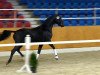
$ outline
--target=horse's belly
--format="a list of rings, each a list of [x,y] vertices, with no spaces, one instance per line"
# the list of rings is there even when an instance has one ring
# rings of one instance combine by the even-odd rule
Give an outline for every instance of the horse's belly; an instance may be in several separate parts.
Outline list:
[[[34,42],[43,42],[43,37],[41,36],[31,36],[31,41]]]

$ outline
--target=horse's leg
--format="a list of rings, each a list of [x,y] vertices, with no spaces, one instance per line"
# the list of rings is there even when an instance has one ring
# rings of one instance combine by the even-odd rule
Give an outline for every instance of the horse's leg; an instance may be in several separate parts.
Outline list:
[[[55,46],[53,44],[49,44],[53,49],[55,55],[55,59],[59,60],[58,59],[58,55],[56,49],[55,51]]]
[[[17,50],[18,53],[23,57],[25,56],[19,51],[21,50]]]
[[[15,46],[11,52],[10,58],[9,59],[7,63],[5,64],[8,65],[11,61],[15,52],[19,50],[22,46]]]
[[[44,45],[39,45],[37,53],[37,59],[38,59],[41,52],[41,50],[43,46]]]

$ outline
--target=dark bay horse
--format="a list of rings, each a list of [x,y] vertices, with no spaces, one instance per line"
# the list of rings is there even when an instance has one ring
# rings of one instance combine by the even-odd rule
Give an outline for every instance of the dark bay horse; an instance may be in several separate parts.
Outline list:
[[[54,24],[59,24],[57,25],[63,27],[64,25],[63,26],[63,21],[61,17],[57,15],[53,15],[53,16],[48,17],[43,24],[35,28],[27,29],[23,28],[16,31],[5,30],[1,33],[3,34],[0,34],[0,41],[7,39],[11,34],[12,33],[14,33],[13,38],[16,44],[17,43],[24,43],[24,39],[27,34],[31,36],[31,42],[50,42],[52,37],[52,28]],[[6,65],[10,63],[14,54],[16,51],[23,57],[24,55],[20,52],[20,48],[23,46],[16,46],[12,49],[10,57],[7,63],[6,64]],[[55,58],[58,59],[58,57],[57,53],[53,44],[49,44],[53,49],[54,50]],[[37,54],[37,58],[38,58],[40,53],[43,46],[44,45],[39,45]]]

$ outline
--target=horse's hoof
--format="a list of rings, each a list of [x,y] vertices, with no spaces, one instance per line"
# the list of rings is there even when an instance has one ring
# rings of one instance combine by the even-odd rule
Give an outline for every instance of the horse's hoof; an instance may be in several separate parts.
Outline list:
[[[54,59],[58,60],[60,59],[56,58]]]
[[[59,59],[57,55],[55,58],[57,61]]]
[[[25,57],[23,54],[22,57]]]
[[[6,64],[6,66],[12,61],[9,60]]]
[[[9,64],[7,61],[6,66]]]

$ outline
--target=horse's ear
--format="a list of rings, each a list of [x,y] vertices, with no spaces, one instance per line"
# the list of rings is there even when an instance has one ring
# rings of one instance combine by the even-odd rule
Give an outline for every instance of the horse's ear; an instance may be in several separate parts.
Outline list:
[[[58,16],[55,18],[60,19],[60,17]]]

